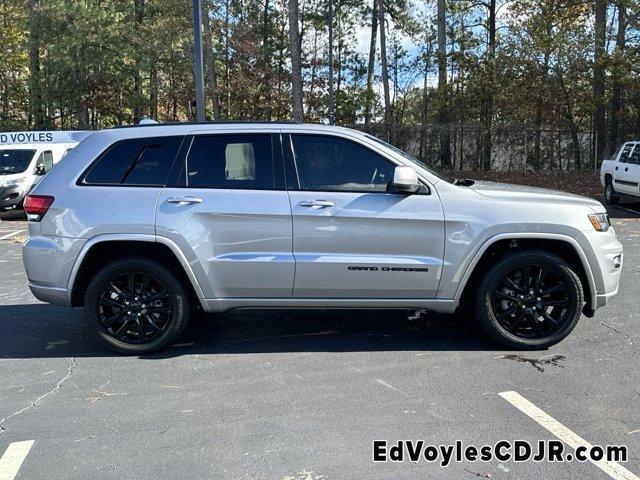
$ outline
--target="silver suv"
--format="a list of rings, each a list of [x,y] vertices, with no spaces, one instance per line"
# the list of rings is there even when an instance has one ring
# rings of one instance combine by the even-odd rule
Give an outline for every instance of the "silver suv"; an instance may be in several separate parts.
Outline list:
[[[622,262],[622,245],[617,241],[604,207],[596,200],[549,190],[444,178],[413,157],[370,135],[339,127],[317,125],[219,123],[142,126],[110,129],[93,133],[62,160],[25,200],[30,236],[22,248],[30,289],[39,300],[66,306],[83,306],[90,326],[108,346],[121,353],[143,354],[165,347],[182,333],[194,310],[217,312],[240,308],[407,308],[446,312],[469,307],[491,337],[512,348],[545,348],[563,339],[574,328],[582,312],[589,316],[617,292]]]

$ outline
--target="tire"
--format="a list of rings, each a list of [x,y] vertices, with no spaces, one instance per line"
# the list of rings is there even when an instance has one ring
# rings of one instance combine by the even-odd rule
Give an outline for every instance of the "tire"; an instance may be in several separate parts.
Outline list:
[[[191,310],[188,293],[177,276],[162,264],[151,258],[141,257],[124,257],[111,262],[101,269],[90,281],[84,297],[85,316],[92,330],[107,347],[121,354],[134,355],[148,354],[162,349],[179,338],[189,322],[191,315]]]
[[[555,255],[541,250],[528,249],[512,251],[498,257],[478,283],[473,303],[476,318],[486,333],[499,343],[514,349],[545,349],[563,340],[573,329],[579,320],[584,302],[584,294],[580,279],[567,262]],[[539,284],[538,276],[544,278]]]
[[[607,179],[605,186],[604,198],[607,205],[617,205],[621,198],[617,196],[611,180],[612,179]]]

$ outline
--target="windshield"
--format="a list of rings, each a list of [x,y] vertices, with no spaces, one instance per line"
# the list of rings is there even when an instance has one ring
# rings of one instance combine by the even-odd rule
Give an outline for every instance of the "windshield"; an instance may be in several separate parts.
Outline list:
[[[392,150],[397,153],[410,162],[415,164],[434,175],[438,178],[442,180],[446,181],[450,183],[454,183],[455,179],[445,176],[441,174],[421,161],[402,150],[389,143],[382,140],[374,136],[369,134],[365,134],[366,137]]]
[[[9,150],[0,150],[0,175],[7,175],[21,173],[26,171],[35,153],[35,150],[25,150],[11,149]]]

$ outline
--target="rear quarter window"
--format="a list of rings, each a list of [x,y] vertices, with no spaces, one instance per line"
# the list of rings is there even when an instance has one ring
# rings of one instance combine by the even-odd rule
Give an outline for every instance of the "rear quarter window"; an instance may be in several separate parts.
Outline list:
[[[123,140],[115,143],[104,152],[93,164],[84,176],[80,183],[90,185],[120,185],[143,186],[164,186],[184,137],[179,135],[174,137],[164,137],[142,138]]]

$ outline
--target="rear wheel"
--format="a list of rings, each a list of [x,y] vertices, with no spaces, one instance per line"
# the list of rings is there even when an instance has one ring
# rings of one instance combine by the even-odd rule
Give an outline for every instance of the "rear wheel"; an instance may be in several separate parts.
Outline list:
[[[187,292],[177,277],[163,265],[150,258],[129,257],[120,259],[108,264],[92,278],[85,293],[84,304],[86,318],[98,338],[110,348],[122,354],[145,354],[160,350],[178,338],[184,330],[190,318],[190,308]]]
[[[539,349],[546,348],[564,339],[573,329],[579,320],[584,299],[583,289],[579,277],[563,259],[545,251],[525,250],[508,253],[499,258],[480,281],[474,301],[474,309],[480,324],[491,337],[509,347],[523,349]]]
[[[608,178],[605,185],[605,189],[604,193],[605,203],[608,205],[616,205],[619,203],[620,199],[616,194],[615,190],[613,186],[610,178]]]

